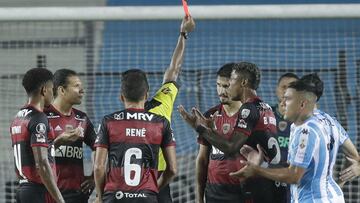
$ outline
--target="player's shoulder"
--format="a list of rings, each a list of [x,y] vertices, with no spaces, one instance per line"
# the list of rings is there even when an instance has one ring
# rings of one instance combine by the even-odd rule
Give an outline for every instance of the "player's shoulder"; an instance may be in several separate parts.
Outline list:
[[[74,112],[75,119],[79,120],[83,120],[88,118],[87,114],[83,111],[75,108],[72,108],[73,114]]]
[[[218,105],[213,106],[207,110],[204,114],[205,117],[209,117],[215,113],[216,111],[220,112],[222,108],[222,105],[220,104],[216,104]]]
[[[46,120],[46,114],[42,111],[41,111],[34,107],[29,105],[28,105],[19,109],[19,110],[16,114],[16,118],[26,119],[29,120],[43,119],[45,118]]]

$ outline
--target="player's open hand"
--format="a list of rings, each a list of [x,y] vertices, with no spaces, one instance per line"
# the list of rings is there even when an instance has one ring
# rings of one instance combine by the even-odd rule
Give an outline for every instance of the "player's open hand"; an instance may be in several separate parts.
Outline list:
[[[93,177],[94,176],[85,176],[85,180],[81,185],[82,194],[83,193],[89,195],[92,193],[95,187],[95,183]]]
[[[262,149],[260,145],[258,143],[257,145],[257,150],[247,145],[243,145],[243,146],[240,150],[240,154],[244,156],[247,160],[249,162],[255,165],[259,165],[263,162],[264,158],[264,154]]]
[[[218,116],[218,112],[215,112],[210,118],[206,118],[201,112],[198,108],[194,107],[193,106],[192,111],[196,118],[196,126],[203,125],[203,126],[212,129],[216,130],[214,129],[216,128],[214,122],[215,118]]]
[[[179,105],[178,107],[178,111],[185,122],[189,124],[191,127],[195,129],[196,125],[195,126],[196,122],[196,118],[195,115],[188,113],[182,105]]]
[[[246,165],[242,168],[239,170],[235,172],[231,172],[229,175],[233,177],[242,178],[247,178],[251,177],[255,175],[255,167],[252,163],[248,162],[244,162]]]
[[[184,32],[187,33],[192,32],[195,28],[195,22],[191,16],[185,16],[182,21],[180,29],[180,32]]]
[[[343,170],[340,172],[340,176],[339,178],[343,183],[351,180],[358,176],[360,176],[360,165],[359,161],[353,159],[348,157],[345,158],[350,162],[351,165],[347,168]]]

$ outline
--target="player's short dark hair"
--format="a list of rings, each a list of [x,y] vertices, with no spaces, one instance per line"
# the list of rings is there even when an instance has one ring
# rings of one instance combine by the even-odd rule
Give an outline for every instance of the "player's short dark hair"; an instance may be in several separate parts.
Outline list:
[[[146,73],[143,71],[139,69],[130,69],[122,73],[121,84],[121,90],[122,94],[125,98],[131,102],[137,102],[141,100],[145,96],[149,89],[149,85],[147,79]]]
[[[41,87],[43,86],[48,82],[53,80],[53,76],[52,72],[47,69],[43,68],[35,68],[28,70],[25,74],[22,80],[22,84],[26,91],[28,95],[31,95],[36,94],[39,92]]]
[[[228,78],[232,77],[231,76],[232,71],[234,68],[235,67],[235,63],[226,63],[228,64],[224,64],[217,72],[217,76]]]
[[[317,74],[316,73],[314,74],[309,74],[304,76],[298,80],[293,82],[289,84],[289,88],[292,88],[298,91],[303,91],[310,92],[316,95],[317,97],[317,101],[319,100],[323,93],[323,89],[324,89],[323,83]]]
[[[75,71],[68,69],[58,69],[54,74],[54,81],[54,94],[55,98],[57,95],[57,91],[58,87],[63,86],[65,89],[68,84],[68,78],[72,76],[77,76],[77,73]]]
[[[298,80],[300,78],[294,73],[289,72],[287,73],[286,73],[280,76],[278,80],[278,85],[282,79],[285,78],[293,78]]]
[[[241,63],[236,63],[234,68],[235,72],[243,78],[248,80],[248,83],[250,88],[255,90],[258,88],[260,81],[260,71],[256,64],[248,62],[239,62]]]

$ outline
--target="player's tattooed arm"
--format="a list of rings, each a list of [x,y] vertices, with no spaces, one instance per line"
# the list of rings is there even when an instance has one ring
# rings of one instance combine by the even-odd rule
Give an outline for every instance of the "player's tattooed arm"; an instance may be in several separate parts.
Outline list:
[[[56,184],[55,177],[50,166],[48,159],[48,149],[44,147],[32,147],[32,150],[34,155],[35,165],[42,182],[43,183],[50,194],[54,199],[57,203],[65,203],[65,202]]]
[[[202,125],[198,125],[196,129],[200,136],[207,140],[210,144],[214,146],[226,154],[231,155],[235,154],[240,152],[240,148],[244,145],[247,140],[247,136],[240,132],[234,131],[230,140],[225,139],[215,131],[213,129],[207,128]]]
[[[176,81],[178,76],[180,72],[183,61],[185,46],[185,38],[180,34],[178,40],[177,44],[172,56],[169,68],[166,71],[164,75],[163,82],[164,83],[174,81]],[[180,29],[180,33],[187,33],[191,32],[193,31],[195,27],[195,23],[192,17],[190,16],[188,17],[184,17],[183,21],[182,21]]]

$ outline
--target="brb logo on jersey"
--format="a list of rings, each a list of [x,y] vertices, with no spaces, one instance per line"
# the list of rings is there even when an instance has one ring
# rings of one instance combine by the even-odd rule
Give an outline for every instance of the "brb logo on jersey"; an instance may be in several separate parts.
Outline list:
[[[58,157],[71,158],[80,159],[78,160],[82,159],[83,155],[83,151],[82,147],[72,146],[61,145],[60,147],[56,149],[55,156]]]

